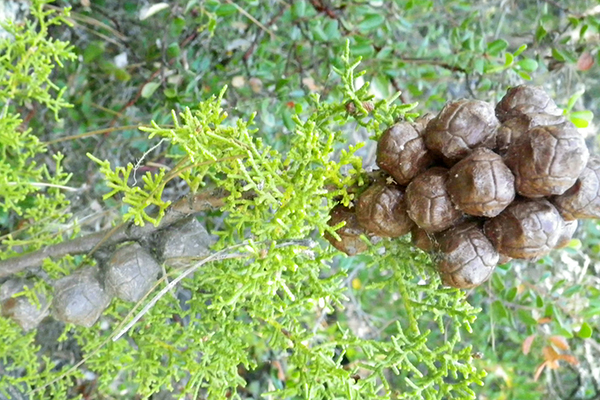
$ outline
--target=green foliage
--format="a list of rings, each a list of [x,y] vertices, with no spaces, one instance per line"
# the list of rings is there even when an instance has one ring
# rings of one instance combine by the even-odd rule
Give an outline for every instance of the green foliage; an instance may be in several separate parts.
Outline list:
[[[0,39],[0,64],[2,68],[0,75],[0,100],[2,107],[0,122],[0,202],[0,215],[5,222],[0,225],[1,229],[12,228],[10,222],[16,215],[32,221],[50,220],[57,224],[63,222],[69,217],[65,212],[68,202],[63,192],[71,175],[64,172],[61,165],[62,155],[56,154],[52,156],[54,162],[52,174],[48,165],[40,165],[37,159],[46,149],[31,129],[21,127],[23,122],[17,110],[26,103],[36,102],[53,111],[56,117],[59,110],[68,104],[62,99],[65,89],[59,89],[49,78],[55,62],[61,65],[61,60],[74,59],[69,44],[58,40],[53,40],[48,37],[48,30],[50,26],[65,22],[68,12],[44,11],[43,7],[48,1],[37,1],[32,4],[31,12],[33,20],[27,20],[20,24],[9,22],[4,26],[10,37]],[[15,246],[24,246],[31,249],[62,239],[43,226],[35,225],[26,228],[20,239],[3,236],[3,244],[11,248]],[[0,254],[1,259],[11,254],[10,250]]]
[[[60,109],[69,105],[62,97],[66,88],[61,89],[49,79],[55,63],[62,67],[62,60],[74,59],[71,46],[67,42],[50,39],[48,30],[51,26],[66,23],[69,15],[69,8],[59,12],[52,10],[44,10],[44,6],[52,0],[39,0],[33,2],[31,10],[32,20],[25,20],[21,25],[9,20],[5,25],[8,37],[0,39],[2,74],[0,74],[0,101],[6,108],[11,101],[23,105],[25,101],[36,101],[53,111],[56,118]],[[52,95],[51,91],[56,91],[56,95]]]
[[[373,269],[378,267],[392,275],[370,289],[399,296],[391,302],[398,310],[398,321],[380,337],[369,340],[359,337],[341,322],[323,331],[312,322],[316,308],[326,315],[341,311],[344,295],[341,284],[344,274],[328,272],[333,254],[329,246],[278,248],[274,244],[307,237],[332,229],[327,224],[329,210],[338,201],[349,202],[348,188],[362,184],[362,161],[353,154],[360,146],[349,147],[335,160],[336,149],[345,141],[341,128],[352,120],[367,126],[377,135],[415,105],[394,105],[384,100],[375,103],[372,118],[366,120],[368,112],[361,105],[372,98],[365,88],[354,89],[356,62],[352,62],[348,44],[343,57],[344,65],[339,69],[345,97],[338,103],[324,103],[312,95],[312,115],[304,122],[298,114],[292,117],[296,125],[287,153],[277,152],[258,138],[249,121],[238,120],[230,127],[221,106],[225,92],[199,105],[195,111],[187,109],[173,120],[173,128],[164,128],[155,123],[144,131],[167,139],[186,155],[178,165],[180,175],[194,190],[209,182],[227,191],[224,226],[220,233],[220,248],[249,239],[255,242],[247,250],[254,255],[254,261],[227,261],[206,265],[186,286],[193,294],[186,308],[176,310],[179,317],[190,322],[185,327],[164,323],[172,314],[172,300],[163,298],[152,310],[143,323],[135,326],[131,336],[136,344],[135,349],[120,343],[103,347],[87,362],[106,379],[102,384],[108,386],[112,375],[124,365],[138,386],[136,391],[145,396],[186,376],[190,377],[186,392],[197,393],[203,387],[209,398],[224,398],[246,384],[238,374],[238,365],[248,370],[256,369],[264,359],[250,358],[251,344],[257,340],[268,340],[264,344],[274,356],[288,364],[286,387],[272,392],[279,397],[288,398],[473,398],[472,383],[480,384],[483,373],[472,368],[470,347],[461,345],[461,329],[470,332],[477,311],[468,304],[461,291],[439,289],[439,279],[420,267],[428,263],[424,258],[416,267],[411,260],[418,256],[403,242],[386,242],[386,247],[374,247],[365,258]],[[127,171],[108,172],[106,163],[97,160],[111,183],[112,195],[120,191],[127,193]],[[86,349],[94,349],[106,337],[93,329],[80,334]],[[128,215],[145,215],[146,201],[132,202]],[[166,171],[160,171],[145,181],[164,186]],[[448,335],[445,345],[434,347],[430,339],[441,334]],[[359,105],[356,119],[345,110],[349,102]],[[343,368],[342,359],[350,353],[353,367]],[[430,322],[436,322],[437,334],[432,334]],[[352,378],[357,373],[365,376],[359,380]],[[424,277],[429,283],[418,283]]]
[[[65,225],[69,203],[64,195],[69,176],[60,168],[75,172],[70,184],[87,188],[70,207],[87,218],[96,199],[105,195],[105,211],[122,206],[125,220],[156,224],[170,201],[181,195],[182,179],[192,193],[214,184],[228,191],[224,213],[211,212],[205,223],[216,228],[220,238],[215,250],[245,243],[244,258],[207,264],[181,285],[189,301],[163,297],[123,340],[109,341],[111,332],[125,318],[132,305],[116,301],[92,330],[66,326],[58,343],[44,343],[33,333],[23,334],[16,324],[0,318],[0,371],[0,391],[40,389],[33,398],[76,398],[74,387],[85,382],[84,367],[97,373],[97,396],[132,398],[167,390],[206,397],[258,398],[267,393],[277,398],[474,398],[474,391],[491,399],[554,398],[594,398],[594,361],[600,323],[600,292],[595,278],[600,247],[600,227],[595,223],[584,224],[572,246],[532,265],[515,263],[498,269],[490,283],[468,293],[442,289],[426,255],[414,252],[404,240],[378,243],[365,255],[349,258],[334,253],[319,239],[327,227],[328,210],[337,202],[348,204],[364,180],[362,158],[372,153],[365,137],[376,139],[394,120],[414,118],[413,109],[436,112],[446,101],[460,96],[496,100],[508,86],[528,80],[546,86],[578,127],[593,126],[590,110],[597,108],[598,83],[589,62],[598,61],[596,1],[533,2],[395,1],[386,2],[298,1],[291,2],[179,1],[141,21],[138,2],[99,0],[90,9],[75,1],[69,19],[40,0],[34,3],[32,22],[9,26],[21,40],[2,42],[3,113],[0,124],[0,229],[4,241],[0,259],[73,235],[78,226]],[[565,339],[571,348],[555,349],[580,361],[575,369],[563,360],[557,370],[546,369],[537,381],[532,379],[555,335]],[[44,261],[43,273],[56,280],[91,260],[80,256]],[[55,356],[57,348],[90,357],[83,368],[71,370]],[[89,131],[84,139],[44,145],[66,136],[106,127],[102,138]],[[319,246],[276,246],[296,238],[312,238]],[[56,122],[53,117],[69,101],[75,107],[63,109],[64,120]],[[72,39],[74,49],[48,35]],[[362,58],[360,66],[348,56],[347,41],[353,54]],[[83,62],[61,64],[60,60],[73,59],[72,50]],[[75,23],[72,30],[57,27],[57,22]],[[529,337],[535,337],[526,355],[523,347]],[[62,66],[48,80],[54,61]],[[150,128],[130,129],[154,119]],[[129,58],[125,65],[115,60],[124,54]],[[167,268],[170,278],[181,272]]]
[[[55,63],[74,58],[68,43],[49,38],[48,30],[50,26],[64,23],[69,10],[60,12],[44,10],[45,0],[32,2],[31,11],[32,19],[18,24],[9,21],[3,26],[11,38],[0,39],[1,66],[0,81],[0,101],[2,105],[0,124],[0,228],[3,250],[0,254],[0,260],[62,240],[61,225],[70,217],[66,211],[69,203],[64,193],[70,174],[63,171],[61,154],[45,156],[46,146],[38,140],[36,131],[27,127],[19,113],[32,104],[37,107],[43,106],[53,111],[56,118],[59,109],[68,105],[63,99],[64,89],[60,89],[49,79]],[[0,393],[7,395],[26,392],[47,381],[48,376],[55,376],[56,361],[39,351],[42,347],[35,342],[35,332],[23,333],[17,324],[5,318],[0,318],[0,335],[4,344],[0,348]],[[6,232],[17,231],[15,225],[18,219],[29,222],[18,230],[18,238]],[[55,389],[60,393],[66,393],[69,384],[65,381],[57,383]],[[24,295],[38,303],[37,297],[30,291],[24,291]],[[35,286],[36,290],[48,291],[39,281]],[[40,163],[42,155],[47,158],[45,163]]]
[[[106,185],[114,190],[104,195],[105,200],[119,193],[124,193],[122,202],[133,207],[123,216],[127,220],[132,218],[136,224],[143,225],[144,220],[153,223],[157,226],[164,213],[165,209],[170,205],[170,201],[161,201],[162,190],[165,184],[161,184],[167,174],[164,170],[154,178],[149,172],[143,176],[144,185],[143,189],[137,186],[131,187],[127,184],[135,167],[129,162],[127,168],[119,167],[113,172],[110,167],[110,162],[101,160],[88,153],[88,157],[99,164],[101,172],[106,176]],[[152,217],[147,214],[145,209],[152,206],[158,207],[158,214],[157,218]]]

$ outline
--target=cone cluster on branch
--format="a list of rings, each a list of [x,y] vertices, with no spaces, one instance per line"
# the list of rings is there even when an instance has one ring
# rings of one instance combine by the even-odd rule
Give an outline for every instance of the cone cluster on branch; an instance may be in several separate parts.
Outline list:
[[[583,137],[572,123],[565,118],[547,93],[537,87],[523,85],[511,88],[495,107],[484,101],[463,99],[447,103],[437,116],[425,115],[413,122],[400,122],[387,129],[378,142],[377,164],[389,177],[377,180],[359,195],[351,209],[340,205],[332,209],[329,225],[346,224],[336,232],[342,240],[326,235],[332,245],[349,255],[358,254],[369,247],[360,235],[394,238],[411,233],[414,246],[436,255],[438,271],[445,285],[461,288],[475,287],[488,279],[498,264],[514,259],[537,259],[560,247],[567,246],[577,227],[577,218],[600,218],[600,157],[590,156]]]
[[[157,258],[172,266],[179,266],[189,264],[191,258],[199,258],[208,256],[212,238],[198,220],[192,217],[184,220],[175,225],[157,239],[152,242],[152,251],[136,242],[129,242],[115,250],[110,258],[98,267],[85,267],[53,282],[54,292],[50,302],[43,293],[35,290],[33,281],[22,279],[9,279],[0,286],[0,309],[2,316],[11,318],[25,330],[34,329],[50,312],[54,318],[63,322],[88,327],[93,326],[115,297],[127,302],[138,302],[154,286],[161,273],[161,268]],[[37,302],[32,301],[29,297],[18,295],[26,289],[36,292]]]

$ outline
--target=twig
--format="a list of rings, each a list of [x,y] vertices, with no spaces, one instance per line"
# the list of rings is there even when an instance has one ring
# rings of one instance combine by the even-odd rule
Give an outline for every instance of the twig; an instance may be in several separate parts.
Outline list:
[[[65,141],[83,138],[101,134],[109,133],[117,131],[133,129],[138,129],[144,125],[128,125],[124,126],[100,129],[80,134],[63,137],[58,138],[44,143],[47,145],[49,145]]]
[[[395,78],[391,78],[390,81],[390,82],[392,86],[396,92],[400,92],[400,99],[404,104],[408,104],[409,102],[406,97],[404,91],[403,91]]]
[[[5,184],[9,186],[26,185],[28,185],[36,187],[45,187],[56,188],[71,192],[76,192],[82,190],[81,188],[76,188],[67,186],[48,183],[38,182],[28,182],[27,184],[14,182],[6,182]]]
[[[145,152],[144,152],[142,156],[136,163],[133,170],[133,183],[132,187],[137,185],[137,172],[146,156],[161,145],[161,144],[167,140],[166,138],[163,138],[154,146]]]
[[[271,36],[271,39],[273,39],[277,36],[259,21],[246,11],[238,5],[232,1],[230,0],[226,0],[226,2],[232,5],[236,8],[237,8],[239,12],[245,16]]]
[[[94,18],[89,17],[82,14],[71,11],[69,20],[72,22],[77,21],[89,24],[98,28],[107,30],[113,36],[117,37],[121,41],[125,42],[128,41],[127,36],[123,34],[109,25],[101,21]],[[43,7],[57,11],[62,11],[62,7],[54,6],[46,3]]]
[[[396,61],[401,62],[417,64],[428,64],[438,66],[445,69],[455,72],[460,72],[465,74],[468,72],[463,68],[458,66],[452,65],[442,61],[434,59],[421,58],[411,57],[406,57],[398,56]]]
[[[254,52],[259,42],[262,38],[262,32],[259,32],[255,37],[252,43],[248,49],[245,53],[243,57],[243,61],[248,61]],[[278,13],[270,19],[266,26],[269,27],[275,23],[283,14],[288,7],[281,7]]]
[[[334,10],[333,10],[326,5],[324,4],[322,0],[309,0],[309,1],[313,7],[317,12],[325,14],[328,18],[337,20],[339,19],[337,15]]]
[[[137,226],[132,223],[125,223],[113,228],[46,247],[34,252],[21,256],[0,261],[0,278],[6,277],[29,268],[40,266],[47,257],[59,258],[69,254],[87,254],[101,244],[106,247],[129,241],[136,241],[157,231],[168,227],[188,216],[212,208],[218,208],[224,206],[224,200],[228,193],[221,189],[217,188],[181,198],[170,206],[158,226],[147,224],[143,226]]]

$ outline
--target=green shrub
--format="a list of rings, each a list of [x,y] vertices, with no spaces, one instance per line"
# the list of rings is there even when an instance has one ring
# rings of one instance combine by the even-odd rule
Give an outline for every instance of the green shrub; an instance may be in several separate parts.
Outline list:
[[[519,264],[501,267],[488,285],[469,293],[442,287],[427,255],[413,249],[405,238],[372,244],[367,254],[344,258],[323,240],[330,208],[338,202],[348,204],[367,179],[362,157],[368,154],[367,136],[375,139],[394,121],[438,109],[463,82],[461,93],[493,101],[510,82],[542,76],[544,48],[562,65],[576,65],[577,46],[590,46],[585,40],[549,41],[565,26],[562,19],[547,13],[539,19],[533,43],[516,42],[490,20],[498,4],[480,7],[460,1],[446,2],[443,12],[437,2],[394,1],[386,8],[376,4],[300,1],[276,4],[271,11],[256,2],[183,2],[166,17],[159,14],[126,26],[139,67],[119,66],[113,59],[123,48],[112,22],[96,23],[98,36],[75,48],[49,36],[51,25],[87,21],[82,13],[58,12],[41,0],[33,2],[31,21],[7,27],[17,40],[3,40],[2,115],[0,122],[0,227],[3,241],[1,259],[25,256],[41,247],[76,237],[80,226],[70,213],[87,218],[69,191],[87,182],[86,170],[102,172],[90,189],[123,214],[123,224],[157,225],[182,192],[203,193],[215,190],[224,195],[221,209],[200,214],[218,238],[212,250],[229,258],[205,263],[178,287],[190,296],[184,303],[165,294],[120,340],[111,340],[131,317],[132,304],[115,300],[97,325],[89,329],[47,323],[59,338],[40,331],[24,333],[10,319],[0,318],[0,393],[29,392],[36,398],[64,398],[88,395],[77,390],[92,390],[94,395],[121,398],[147,397],[163,391],[203,398],[394,398],[419,399],[476,398],[478,392],[490,398],[542,398],[554,382],[575,380],[578,375],[562,367],[544,383],[532,380],[536,369],[544,360],[544,348],[567,342],[574,353],[595,336],[597,286],[585,270],[578,284],[560,269],[565,258],[591,263],[598,254],[598,229],[595,223],[586,224],[582,237],[564,252],[536,263],[544,272],[539,280]],[[51,282],[97,260],[80,255],[45,261],[42,269],[19,273],[35,277],[41,291],[51,296]],[[75,177],[63,172],[55,135],[100,129],[78,137],[123,131],[122,137],[104,137],[95,142],[68,141],[63,148]],[[594,19],[570,7],[567,27],[597,31]],[[32,108],[66,116],[57,123],[42,112],[25,124],[19,114]],[[590,121],[574,98],[566,107],[574,120]],[[137,5],[127,2],[121,11],[123,21],[138,21]],[[576,394],[582,398],[592,392],[592,381],[583,379]],[[151,171],[140,173],[142,161],[157,154]],[[242,50],[232,45],[244,35],[255,38]],[[56,356],[61,347],[76,357],[64,363]],[[537,15],[534,6],[523,6],[522,19]],[[180,269],[165,265],[169,280],[183,273]],[[522,351],[527,337],[534,337],[530,355]],[[90,389],[88,372],[93,372],[96,387]],[[488,33],[497,26],[506,38]],[[61,63],[75,58],[77,52],[81,63]],[[365,110],[364,102],[374,103],[373,111]],[[124,148],[138,151],[118,155]],[[587,309],[576,306],[587,299]]]

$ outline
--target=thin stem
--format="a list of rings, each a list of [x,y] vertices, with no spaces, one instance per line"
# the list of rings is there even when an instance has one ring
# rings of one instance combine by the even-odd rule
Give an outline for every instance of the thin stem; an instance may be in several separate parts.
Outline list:
[[[76,192],[81,190],[81,188],[76,188],[67,186],[48,183],[36,182],[30,182],[26,184],[36,187],[48,187],[61,189],[72,192]],[[24,183],[12,182],[6,182],[6,185],[11,186],[24,185]]]
[[[157,293],[143,309],[120,331],[111,340],[116,341],[129,331],[161,298],[182,280],[194,272],[200,267],[211,261],[218,261],[228,259],[247,257],[252,254],[246,253],[226,253],[232,248],[228,248],[213,254],[193,265],[176,278],[169,282],[161,291]],[[233,247],[239,247],[242,245],[237,245]]]
[[[239,12],[245,16],[267,33],[271,36],[271,39],[273,39],[277,36],[259,21],[254,17],[238,5],[232,1],[230,0],[226,0],[227,2],[237,8]]]
[[[194,272],[202,266],[210,262],[230,259],[250,257],[256,254],[253,252],[234,252],[232,251],[250,243],[249,240],[245,242],[220,250],[193,265],[176,278],[167,284],[160,292],[156,294],[144,308],[122,329],[111,340],[116,341],[129,331],[164,295],[172,289],[182,280]],[[292,240],[278,244],[274,248],[278,248],[296,245],[308,247],[313,247],[317,244],[309,239],[307,240]]]
[[[146,125],[128,125],[126,126],[114,127],[101,129],[84,133],[82,134],[68,136],[59,138],[47,142],[44,144],[49,145],[65,141],[84,138],[101,134],[110,133],[117,131],[133,129],[137,129],[140,127]]]

